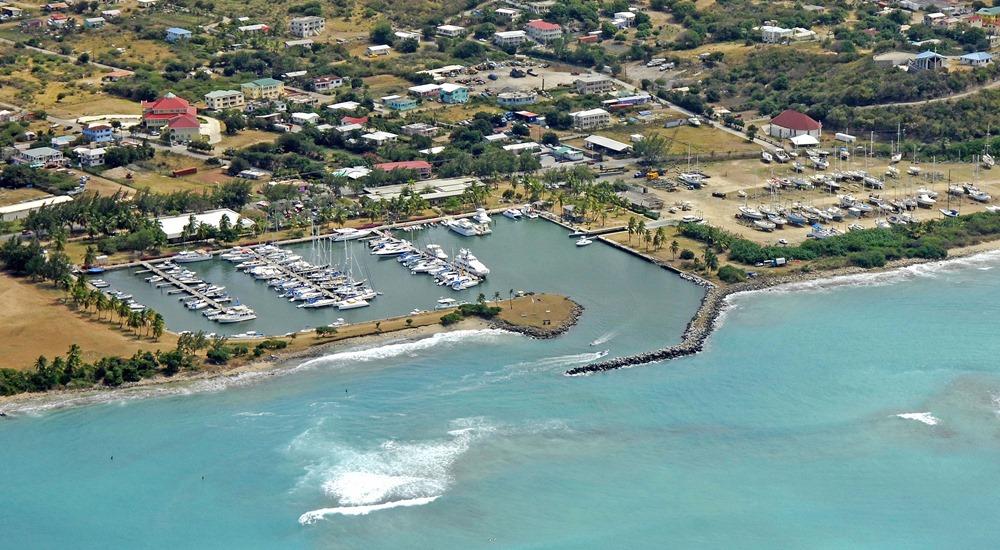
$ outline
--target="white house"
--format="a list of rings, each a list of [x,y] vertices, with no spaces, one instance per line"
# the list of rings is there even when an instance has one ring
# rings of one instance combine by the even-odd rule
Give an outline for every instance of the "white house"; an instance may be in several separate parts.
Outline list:
[[[360,107],[360,103],[353,101],[348,101],[332,104],[327,104],[326,109],[333,111],[354,111]]]
[[[573,127],[576,129],[585,130],[599,128],[610,125],[611,121],[610,113],[602,109],[597,108],[588,110],[574,112],[569,114],[573,121]]]
[[[80,165],[86,167],[100,166],[104,164],[104,162],[106,151],[104,148],[96,148],[80,147],[73,150],[78,156]]]
[[[360,138],[373,142],[378,146],[381,146],[388,143],[393,143],[397,141],[398,135],[389,132],[381,131],[374,132],[362,135]]]
[[[793,33],[792,29],[769,25],[765,25],[760,28],[762,41],[766,43],[782,43],[790,40]]]
[[[242,92],[235,90],[216,90],[205,94],[204,99],[208,109],[214,110],[243,109],[245,105],[245,98]]]
[[[808,135],[818,139],[821,135],[822,129],[821,123],[804,114],[791,109],[787,109],[775,117],[771,119],[769,126],[768,133],[772,136],[780,138],[789,138],[802,135]]]
[[[602,94],[610,92],[615,89],[614,83],[609,77],[601,75],[586,75],[574,81],[575,88],[578,94],[588,95],[591,94]]]
[[[986,66],[992,63],[992,55],[986,52],[975,52],[960,56],[960,64],[978,67]]]
[[[371,57],[388,55],[392,48],[388,45],[373,45],[367,47],[367,55]]]
[[[436,33],[438,36],[449,37],[458,37],[466,35],[466,28],[462,26],[446,24],[445,25],[441,25],[436,28]]]
[[[315,125],[320,119],[320,115],[315,113],[303,112],[294,112],[291,116],[291,120],[293,123],[301,126],[309,124]]]
[[[294,17],[290,22],[290,33],[295,36],[306,38],[318,35],[325,29],[325,19],[317,16]]]
[[[516,30],[514,31],[503,31],[495,32],[493,39],[494,44],[501,47],[515,47],[523,43],[527,40],[527,33],[522,30]]]

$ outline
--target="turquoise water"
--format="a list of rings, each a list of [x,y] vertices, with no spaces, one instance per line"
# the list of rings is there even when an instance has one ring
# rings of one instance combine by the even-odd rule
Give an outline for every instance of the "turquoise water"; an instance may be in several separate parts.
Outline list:
[[[5,471],[0,523],[6,547],[395,548],[994,548],[1000,531],[1000,369],[996,319],[1000,318],[1000,257],[975,259],[822,285],[738,296],[703,354],[664,364],[581,378],[560,376],[567,367],[592,360],[602,348],[619,355],[676,340],[701,291],[624,255],[613,268],[557,265],[571,273],[550,283],[589,306],[579,326],[557,340],[535,341],[496,331],[457,332],[369,349],[350,349],[299,365],[292,373],[181,395],[40,412],[0,423],[0,459]],[[908,413],[930,413],[913,420],[895,416]]]

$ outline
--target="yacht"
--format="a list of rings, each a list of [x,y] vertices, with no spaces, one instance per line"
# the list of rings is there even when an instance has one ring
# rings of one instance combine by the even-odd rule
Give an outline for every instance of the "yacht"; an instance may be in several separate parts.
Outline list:
[[[991,195],[980,190],[974,190],[969,193],[970,198],[978,202],[985,203],[991,201]]]
[[[461,219],[457,220],[450,220],[444,223],[449,229],[463,236],[479,236],[488,234],[492,232],[490,228],[484,224],[476,224],[467,219]]]
[[[478,208],[472,218],[476,223],[483,224],[487,224],[492,221],[485,208]]]
[[[308,300],[307,302],[298,305],[297,308],[318,308],[332,306],[337,305],[339,301],[337,299],[329,298],[316,298]]]
[[[90,284],[96,288],[106,288],[110,286],[110,283],[107,282],[101,279],[94,279],[90,281]]]
[[[747,206],[740,206],[739,209],[740,216],[748,219],[755,220],[762,220],[765,216],[757,210]]]
[[[338,242],[359,239],[367,236],[371,234],[371,230],[361,230],[353,228],[341,228],[339,229],[335,229],[333,233],[333,241]]]
[[[354,309],[369,306],[369,302],[363,299],[354,298],[350,298],[339,302],[336,304],[338,309],[343,310]]]
[[[520,210],[513,208],[509,208],[511,209],[504,210],[502,214],[503,216],[513,220],[519,220],[524,216]]]
[[[440,260],[448,260],[448,255],[444,251],[440,245],[434,244],[428,244],[425,248],[429,254]]]
[[[581,239],[577,240],[575,244],[577,247],[581,247],[589,245],[593,243],[594,241],[586,237],[582,237]]]
[[[214,318],[215,321],[220,323],[227,324],[249,321],[258,318],[253,310],[245,306],[235,306],[237,307],[227,309],[220,315]]]
[[[954,218],[959,216],[959,212],[957,210],[953,209],[945,209],[943,208],[939,210],[944,216]]]
[[[926,194],[920,194],[916,199],[918,206],[925,208],[930,208],[936,203],[935,199]]]
[[[435,310],[449,309],[462,305],[459,301],[453,298],[447,298],[443,297],[436,301]]]
[[[990,154],[984,153],[981,158],[981,163],[983,168],[987,169],[991,169],[995,164],[995,160]]]
[[[678,177],[679,180],[686,185],[699,188],[702,186],[704,177],[701,174],[695,173],[682,172]]]
[[[753,223],[756,228],[762,231],[768,232],[772,231],[776,228],[775,224],[769,221],[765,220],[755,220]]]
[[[203,250],[190,251],[184,250],[170,259],[176,263],[190,263],[210,260],[214,257],[209,253]]]
[[[486,277],[490,272],[489,268],[479,260],[467,249],[461,249],[452,262],[455,267],[468,272],[479,277]]]

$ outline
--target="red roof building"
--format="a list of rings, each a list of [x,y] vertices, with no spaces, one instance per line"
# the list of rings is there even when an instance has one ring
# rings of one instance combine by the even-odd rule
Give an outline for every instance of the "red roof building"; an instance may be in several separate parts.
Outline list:
[[[414,161],[405,161],[376,164],[375,168],[382,170],[387,172],[400,169],[411,170],[417,172],[421,179],[428,179],[431,175],[432,165],[426,161],[420,160],[416,160]]]
[[[165,126],[175,117],[179,115],[189,115],[193,116],[197,114],[196,108],[192,106],[185,100],[171,93],[167,93],[163,97],[151,102],[142,101],[142,105],[143,115],[142,116],[144,125],[150,128],[159,128]]]
[[[196,115],[192,114],[180,114],[174,116],[167,121],[166,127],[172,134],[175,141],[186,142],[199,137],[200,122]]]
[[[357,117],[345,116],[341,118],[341,125],[357,124],[362,125],[367,124],[369,120],[368,117]]]
[[[822,131],[822,124],[809,116],[794,110],[788,109],[771,119],[768,133],[772,136],[780,138],[788,138],[803,135],[809,135],[818,139]]]
[[[525,30],[528,36],[537,41],[542,43],[546,43],[562,36],[562,30],[559,25],[538,19],[530,21],[526,26]]]

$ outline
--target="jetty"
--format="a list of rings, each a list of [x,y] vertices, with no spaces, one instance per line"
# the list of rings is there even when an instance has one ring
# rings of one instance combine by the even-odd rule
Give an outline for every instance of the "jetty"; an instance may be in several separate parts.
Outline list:
[[[257,261],[263,262],[266,266],[279,271],[286,280],[294,280],[311,289],[322,294],[324,297],[339,300],[341,299],[338,295],[330,290],[322,288],[317,284],[303,275],[303,273],[309,273],[323,269],[318,267],[310,270],[302,271],[294,271],[286,266],[272,260],[257,250],[257,247],[249,247],[248,249],[253,254]]]
[[[168,284],[194,297],[204,301],[214,308],[220,310],[226,309],[225,305],[211,297],[181,281],[175,276],[162,269],[158,266],[152,263],[143,261],[139,264],[144,268],[144,272],[151,272],[162,278]]]

